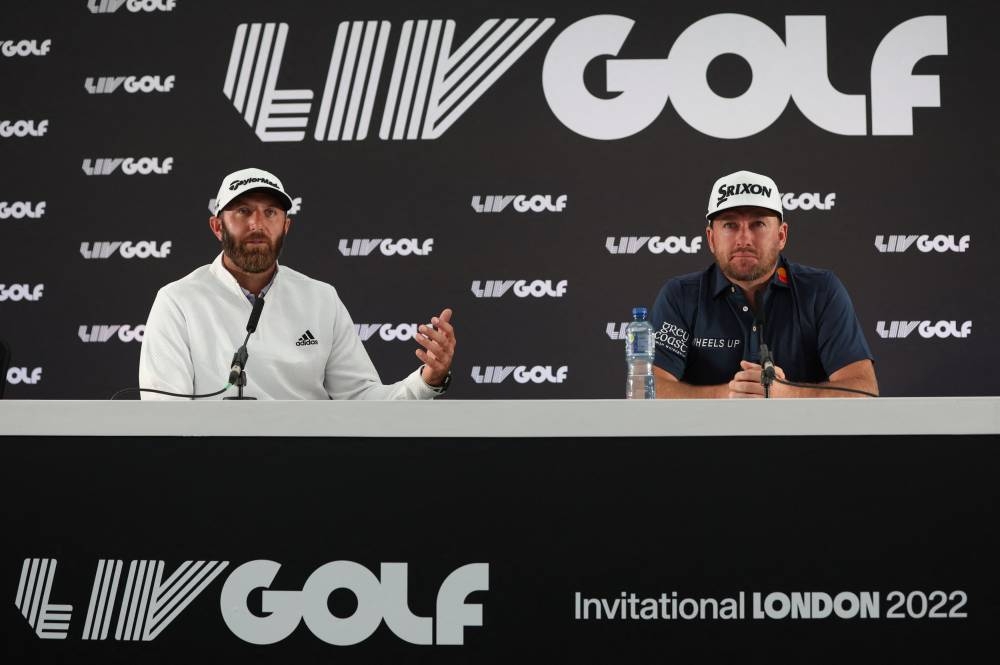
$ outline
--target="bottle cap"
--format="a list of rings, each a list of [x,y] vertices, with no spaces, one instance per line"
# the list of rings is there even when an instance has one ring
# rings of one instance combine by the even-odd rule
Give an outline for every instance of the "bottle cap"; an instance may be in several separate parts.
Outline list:
[[[646,320],[648,315],[648,311],[646,307],[636,307],[632,309],[632,315],[634,320]]]

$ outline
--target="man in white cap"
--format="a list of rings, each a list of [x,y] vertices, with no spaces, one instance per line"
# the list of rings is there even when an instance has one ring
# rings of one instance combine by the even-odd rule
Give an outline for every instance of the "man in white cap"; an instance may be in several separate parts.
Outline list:
[[[266,307],[248,344],[247,395],[262,399],[430,399],[444,392],[448,385],[456,339],[447,308],[418,329],[416,355],[424,364],[400,382],[384,386],[355,331],[352,320],[333,287],[277,263],[278,256],[293,219],[287,216],[293,202],[278,177],[260,169],[248,168],[226,175],[217,195],[215,213],[209,220],[210,228],[223,247],[215,261],[160,289],[148,317],[140,356],[139,379],[141,387],[184,395],[201,395],[218,391],[229,375],[234,351],[243,343],[246,323],[257,300],[266,297]],[[142,392],[143,399],[166,399],[158,393]]]
[[[656,331],[654,370],[658,397],[681,398],[765,397],[762,381],[761,344],[771,352],[776,378],[804,385],[792,386],[776,382],[769,388],[771,397],[839,397],[878,393],[872,355],[845,288],[832,272],[792,263],[781,254],[789,235],[778,189],[771,177],[740,170],[716,181],[708,203],[706,237],[716,261],[708,269],[669,280],[661,290],[653,309],[652,323]]]

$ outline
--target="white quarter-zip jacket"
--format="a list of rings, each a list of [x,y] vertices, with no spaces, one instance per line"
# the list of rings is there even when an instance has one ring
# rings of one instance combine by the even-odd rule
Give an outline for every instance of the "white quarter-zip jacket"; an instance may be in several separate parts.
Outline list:
[[[248,342],[247,383],[243,394],[261,399],[280,400],[319,399],[430,399],[438,394],[421,379],[419,368],[398,383],[383,385],[355,330],[349,314],[333,286],[308,277],[285,266],[280,266],[268,291],[258,326]],[[233,275],[224,268],[221,253],[213,263],[159,289],[146,323],[139,364],[139,386],[183,394],[205,394],[220,390],[227,382],[233,355],[247,334],[245,329],[252,307]],[[143,391],[142,399],[177,399]],[[214,399],[236,395],[235,387]]]

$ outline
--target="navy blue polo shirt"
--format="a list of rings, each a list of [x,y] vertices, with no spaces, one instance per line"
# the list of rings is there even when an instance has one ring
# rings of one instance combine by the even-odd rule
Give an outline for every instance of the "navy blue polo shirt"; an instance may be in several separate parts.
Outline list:
[[[729,382],[740,368],[741,359],[759,363],[759,346],[762,341],[767,344],[776,365],[783,369],[788,380],[809,383],[826,382],[832,373],[853,362],[873,357],[845,287],[832,272],[790,262],[781,255],[776,271],[756,300],[759,312],[756,316],[740,287],[731,283],[714,262],[707,270],[673,278],[663,286],[653,308],[652,323],[655,330],[655,365],[687,383],[698,385],[717,385]]]

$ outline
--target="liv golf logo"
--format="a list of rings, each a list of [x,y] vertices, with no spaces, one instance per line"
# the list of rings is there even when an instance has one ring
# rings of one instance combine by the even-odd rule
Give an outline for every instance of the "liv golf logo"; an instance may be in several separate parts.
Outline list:
[[[378,131],[380,138],[393,140],[434,139],[442,136],[554,23],[554,19],[488,19],[464,43],[454,47],[455,21],[407,20],[402,25],[389,81],[389,89]],[[252,23],[237,27],[223,92],[262,141],[302,141],[315,102],[313,89],[277,89],[277,80],[290,27],[286,23]],[[385,63],[392,24],[388,21],[340,22],[335,38],[326,84],[320,98],[313,136],[316,141],[360,140],[369,136],[375,100]]]
[[[23,39],[19,40],[0,40],[0,55],[7,57],[45,56],[49,53],[52,43],[52,39],[37,40],[39,39]]]
[[[870,56],[870,94],[846,94],[834,88],[829,79],[826,16],[785,16],[783,38],[769,24],[749,16],[726,12],[703,18],[682,30],[667,53],[640,54],[626,44],[636,22],[628,17],[607,14],[582,18],[563,29],[548,49],[541,71],[542,91],[552,113],[573,133],[602,141],[630,137],[654,123],[670,100],[672,110],[697,131],[716,138],[737,139],[760,133],[777,121],[791,101],[810,122],[829,132],[841,135],[913,135],[913,109],[941,107],[939,77],[912,73],[923,57],[948,55],[947,17],[923,16],[906,20],[889,29]],[[554,18],[485,20],[461,45],[454,45],[454,20],[409,20],[401,23],[391,68],[386,72],[391,21],[340,22],[335,36],[326,82],[316,107],[313,89],[279,89],[277,85],[289,31],[287,23],[242,23],[237,27],[222,91],[261,141],[303,141],[311,118],[316,118],[312,137],[318,141],[362,140],[370,133],[380,81],[388,75],[389,86],[377,132],[382,140],[438,139],[555,24]],[[709,65],[722,54],[735,54],[750,66],[752,77],[748,90],[736,97],[720,97],[707,82]],[[585,70],[593,65],[600,71],[604,89],[593,91],[585,84]],[[718,35],[737,35],[739,39],[719,40]],[[647,34],[658,26],[643,26]],[[617,57],[624,48],[630,56]]]
[[[143,76],[113,76],[87,77],[84,86],[89,94],[110,94],[121,88],[124,92],[132,94],[136,93],[169,92],[173,89],[175,81],[175,75],[166,76],[161,80],[160,75],[145,75]]]
[[[434,239],[402,238],[398,239],[386,238],[342,239],[338,243],[338,250],[345,256],[369,256],[377,249],[382,256],[426,256],[432,253]]]
[[[471,290],[476,298],[500,298],[509,292],[519,298],[526,298],[530,297],[539,298],[545,297],[560,298],[566,294],[568,286],[568,280],[476,280],[472,282]]]
[[[37,202],[21,201],[0,201],[0,219],[39,219],[44,215],[46,206],[46,201]]]
[[[156,157],[118,158],[99,158],[93,159],[87,158],[83,160],[82,169],[88,176],[103,176],[112,175],[121,166],[121,172],[127,175],[148,175],[152,174],[163,175],[171,172],[173,164],[173,157],[160,158]]]
[[[87,6],[91,13],[112,13],[116,12],[124,6],[127,11],[132,13],[145,12],[154,12],[158,11],[167,12],[172,11],[176,6],[176,0],[88,0]]]
[[[30,137],[40,137],[45,135],[48,130],[49,121],[47,119],[37,120],[6,120],[0,121],[0,137],[4,138],[19,137],[17,138]]]
[[[536,383],[534,384],[549,383],[562,384],[568,377],[568,366],[536,366],[532,367],[524,366],[481,366],[477,365],[472,368],[471,376],[476,384],[501,384],[509,377],[513,376],[514,381],[520,384]]]
[[[97,242],[82,242],[80,246],[80,253],[86,259],[107,259],[115,255],[128,259],[166,258],[171,253],[172,241],[157,242],[153,241],[99,241]]]
[[[924,339],[938,338],[942,339],[955,338],[965,339],[972,334],[972,320],[961,322],[953,320],[929,321],[890,321],[878,320],[876,327],[876,332],[882,339],[904,339],[908,337],[915,331]]]
[[[354,325],[355,332],[358,334],[362,341],[368,341],[377,333],[382,341],[408,341],[414,339],[418,333],[419,324],[413,323],[403,323],[399,324],[383,323],[359,323]]]
[[[44,284],[21,284],[19,283],[9,284],[0,283],[0,302],[9,300],[14,302],[23,300],[32,302],[40,300],[42,298],[45,286]]]
[[[320,566],[305,579],[300,590],[271,589],[282,564],[268,560],[254,560],[236,567],[225,579],[217,602],[226,625],[237,638],[256,645],[271,645],[286,639],[303,621],[311,633],[324,642],[340,646],[355,645],[369,638],[383,622],[402,641],[419,645],[464,645],[465,628],[483,626],[482,605],[465,602],[470,593],[489,590],[489,563],[463,564],[443,580],[436,597],[436,617],[415,616],[408,608],[408,563],[382,563],[379,577],[365,567],[350,561],[334,561]],[[70,636],[75,607],[87,607],[82,633],[78,633],[83,640],[154,641],[229,566],[230,561],[186,561],[166,577],[163,560],[132,560],[125,566],[123,560],[101,559],[97,564],[88,604],[53,603],[52,597],[60,591],[55,580],[58,560],[45,558],[24,559],[14,604],[40,639],[65,639]],[[330,595],[341,588],[352,592],[358,604],[349,617],[333,616],[326,602]],[[257,595],[264,614],[251,610],[253,594]]]
[[[562,212],[567,205],[568,195],[538,195],[499,195],[473,196],[471,204],[473,209],[478,213],[496,213],[503,212],[513,202],[513,210],[520,213],[531,212]]]

